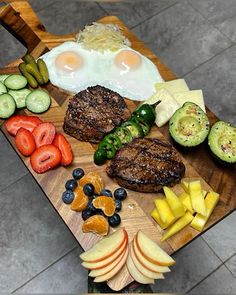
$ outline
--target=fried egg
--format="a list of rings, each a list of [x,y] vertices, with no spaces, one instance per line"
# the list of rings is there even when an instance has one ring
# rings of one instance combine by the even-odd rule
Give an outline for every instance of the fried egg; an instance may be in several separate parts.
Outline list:
[[[52,84],[70,92],[76,93],[90,86],[101,85],[119,93],[121,95],[130,99],[143,101],[150,97],[155,91],[155,83],[163,81],[157,68],[149,59],[127,46],[114,52],[108,50],[104,52],[100,52],[93,50],[85,50],[81,44],[70,41],[62,44],[54,48],[49,52],[42,56],[48,68],[49,74],[49,78]]]

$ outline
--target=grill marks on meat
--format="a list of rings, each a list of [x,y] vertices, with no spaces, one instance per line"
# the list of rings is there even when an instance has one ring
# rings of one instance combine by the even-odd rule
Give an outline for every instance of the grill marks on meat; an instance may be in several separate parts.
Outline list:
[[[80,92],[70,99],[64,122],[63,128],[66,133],[82,141],[87,141],[97,143],[108,133],[114,128],[130,117],[130,113],[124,100],[119,94],[104,87],[98,85],[96,86],[87,88],[87,89]]]
[[[185,171],[185,167],[183,163],[174,148],[168,143],[157,139],[145,138],[143,139],[137,138],[118,151],[115,157],[107,168],[107,172],[109,176],[116,179],[119,185],[140,192],[159,192],[164,185],[171,186],[178,182],[179,182],[184,175]]]

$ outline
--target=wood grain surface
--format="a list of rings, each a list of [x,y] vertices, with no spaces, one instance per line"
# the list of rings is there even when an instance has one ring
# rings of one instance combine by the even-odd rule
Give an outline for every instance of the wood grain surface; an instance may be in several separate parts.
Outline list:
[[[99,167],[93,163],[93,156],[95,145],[77,140],[66,135],[72,147],[74,158],[73,164],[69,168],[60,167],[41,175],[36,174],[29,165],[29,159],[19,155],[45,193],[47,197],[69,228],[84,250],[88,249],[100,238],[93,234],[84,234],[81,229],[83,221],[80,214],[73,211],[61,201],[61,195],[64,190],[65,181],[71,178],[71,173],[74,168],[81,167],[87,172],[94,171],[100,172],[108,189],[114,190],[118,185],[105,174],[106,165]],[[205,144],[193,151],[181,152],[186,169],[186,180],[200,179],[205,190],[216,190],[220,195],[220,201],[207,224],[206,229],[211,227],[235,209],[236,205],[236,184],[235,179],[236,171],[235,167],[219,167],[212,159]],[[17,1],[0,8],[0,19],[3,25],[21,41],[36,58],[63,42],[75,39],[75,33],[64,36],[58,36],[48,33],[30,6],[27,1]],[[163,194],[147,194],[128,191],[128,198],[124,202],[121,214],[122,224],[128,231],[130,242],[138,229],[142,230],[162,246],[171,255],[201,234],[189,226],[164,243],[159,243],[163,232],[159,226],[150,218],[150,212],[154,206],[152,201],[156,198],[162,198]],[[51,108],[45,113],[39,116],[45,121],[53,122],[58,132],[63,132],[62,127],[67,104],[71,94],[49,84],[44,87],[49,91],[53,102]],[[176,78],[174,74],[117,18],[113,16],[108,16],[98,21],[105,24],[110,23],[119,25],[132,44],[132,48],[151,59],[157,66],[164,80],[172,80]],[[120,290],[133,280],[125,266],[119,274],[107,283],[114,290]],[[153,127],[149,136],[172,141],[169,137],[167,125],[162,128]],[[17,66],[21,60],[19,59],[6,66],[0,73],[13,73],[18,72]],[[209,109],[207,113],[212,124],[218,119]],[[14,138],[8,135],[3,124],[2,129],[14,148]],[[127,99],[128,106],[132,110],[136,107],[136,103]],[[173,188],[177,194],[183,191],[179,184]]]

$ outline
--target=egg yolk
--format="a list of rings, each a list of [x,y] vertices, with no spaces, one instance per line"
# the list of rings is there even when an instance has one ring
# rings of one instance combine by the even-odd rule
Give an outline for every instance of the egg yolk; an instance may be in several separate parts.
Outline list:
[[[123,50],[117,54],[115,58],[115,64],[119,67],[123,69],[129,70],[130,69],[137,69],[141,64],[141,58],[139,54],[130,50]]]
[[[68,72],[72,72],[77,70],[82,66],[83,62],[82,57],[78,54],[74,52],[70,51],[66,51],[68,52],[64,52],[58,55],[55,61],[55,64],[58,69]]]

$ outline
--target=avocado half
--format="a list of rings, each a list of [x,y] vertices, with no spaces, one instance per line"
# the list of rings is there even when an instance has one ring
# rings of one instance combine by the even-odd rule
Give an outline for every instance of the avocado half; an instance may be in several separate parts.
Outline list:
[[[206,138],[209,132],[210,128],[210,124],[207,116],[205,112],[197,105],[191,102],[186,102],[182,107],[177,110],[171,118],[169,122],[169,131],[171,136],[174,140],[176,142],[180,145],[188,148],[195,147],[202,143]]]
[[[230,125],[230,124],[223,121],[217,121],[212,127],[208,137],[208,144],[211,151],[214,157],[220,161],[221,163],[230,164],[235,164],[236,162],[236,127]]]

